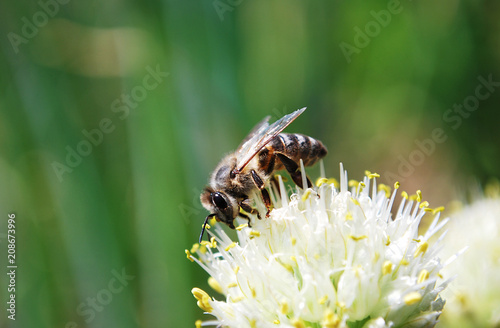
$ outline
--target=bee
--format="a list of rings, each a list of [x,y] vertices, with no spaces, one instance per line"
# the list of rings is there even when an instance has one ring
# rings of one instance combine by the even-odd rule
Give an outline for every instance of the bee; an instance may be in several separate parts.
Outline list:
[[[213,217],[219,222],[227,224],[231,229],[235,229],[234,220],[238,216],[248,220],[249,226],[251,219],[244,213],[240,212],[240,208],[251,214],[256,214],[260,220],[260,213],[250,205],[250,199],[248,195],[255,190],[259,190],[267,210],[266,217],[268,217],[271,207],[271,199],[266,187],[275,171],[286,169],[296,185],[303,189],[302,175],[298,164],[302,159],[304,166],[311,166],[327,154],[327,149],[320,141],[306,135],[281,133],[287,126],[307,109],[302,108],[281,118],[273,124],[269,124],[270,115],[256,125],[242,142],[235,152],[230,154],[223,158],[212,173],[209,185],[204,190],[200,197],[202,205],[211,213],[205,219],[199,239],[201,242],[208,220]],[[313,185],[307,177],[307,186]]]

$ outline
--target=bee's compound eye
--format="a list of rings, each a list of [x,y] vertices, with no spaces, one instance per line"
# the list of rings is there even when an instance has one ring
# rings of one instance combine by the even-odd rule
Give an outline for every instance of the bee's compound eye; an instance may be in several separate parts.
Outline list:
[[[212,200],[215,205],[216,206],[221,209],[225,209],[227,207],[227,203],[221,193],[217,192],[216,192],[212,194]]]

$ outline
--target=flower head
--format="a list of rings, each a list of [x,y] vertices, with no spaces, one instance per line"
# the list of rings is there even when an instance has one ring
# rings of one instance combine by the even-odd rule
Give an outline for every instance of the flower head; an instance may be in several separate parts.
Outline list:
[[[209,230],[212,240],[196,246],[187,254],[210,274],[209,282],[213,289],[224,296],[222,301],[207,297],[197,289],[192,289],[200,307],[216,318],[200,325],[218,325],[230,327],[399,327],[405,325],[413,327],[433,327],[445,302],[438,295],[444,287],[435,285],[442,267],[437,255],[438,247],[429,240],[445,223],[439,221],[439,212],[425,234],[418,236],[418,224],[428,210],[420,195],[403,197],[396,215],[392,216],[391,211],[399,184],[391,195],[389,187],[376,184],[377,174],[368,173],[361,182],[348,181],[347,174],[341,167],[340,187],[334,180],[319,179],[315,189],[297,190],[289,198],[280,177],[279,187],[271,188],[275,207],[268,218],[253,221],[251,227],[245,224],[237,228],[238,241],[233,241],[217,224]],[[257,200],[255,206],[265,214],[264,204]]]
[[[453,262],[449,264],[443,273],[451,276],[456,272],[460,273],[451,283],[445,294],[447,298],[447,306],[442,318],[442,326],[449,327],[500,327],[500,321],[500,198],[496,197],[478,199],[458,212],[451,215],[449,230],[444,240],[445,244],[443,254],[453,259],[455,254],[465,247],[469,247]]]

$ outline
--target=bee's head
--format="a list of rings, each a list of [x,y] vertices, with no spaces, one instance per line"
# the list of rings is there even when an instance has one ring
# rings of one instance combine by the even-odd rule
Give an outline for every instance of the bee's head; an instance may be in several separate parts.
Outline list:
[[[223,222],[233,229],[235,228],[233,222],[238,212],[239,208],[237,202],[235,198],[225,193],[220,191],[216,191],[209,187],[207,187],[201,195],[200,198],[202,205],[212,213],[206,217],[200,237],[200,243],[202,238],[205,227],[206,224],[211,217],[215,217],[218,222]]]

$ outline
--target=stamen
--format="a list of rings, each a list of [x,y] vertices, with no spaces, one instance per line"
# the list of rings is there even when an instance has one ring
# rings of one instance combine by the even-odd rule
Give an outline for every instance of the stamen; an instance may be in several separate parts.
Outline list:
[[[391,188],[388,186],[384,184],[380,183],[377,187],[378,187],[378,191],[379,191],[383,190],[385,193],[386,197],[390,197],[391,193]]]
[[[430,245],[426,242],[425,242],[418,246],[418,247],[414,254],[414,257],[418,257],[421,254],[425,254],[429,246]]]
[[[233,242],[225,248],[225,251],[229,251],[230,249],[235,247],[237,244],[234,242]]]
[[[430,275],[429,271],[428,271],[424,269],[424,270],[421,271],[418,277],[417,283],[421,283],[428,279]]]
[[[240,231],[245,228],[248,227],[248,223],[243,223],[245,224],[240,224],[240,225],[236,227],[236,230]]]
[[[389,274],[393,271],[392,270],[393,265],[391,261],[388,260],[384,262],[382,268],[382,274],[385,275]]]
[[[186,249],[185,251],[187,259],[188,259],[192,262],[194,262],[193,256],[192,255],[190,251]]]
[[[412,305],[418,303],[422,298],[421,294],[418,292],[411,292],[404,296],[403,301],[404,299],[405,304],[410,305]]]
[[[217,280],[212,277],[209,277],[208,279],[208,283],[211,288],[217,292],[221,294],[223,294],[223,290],[221,286]]]

